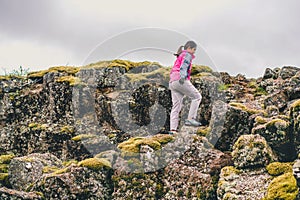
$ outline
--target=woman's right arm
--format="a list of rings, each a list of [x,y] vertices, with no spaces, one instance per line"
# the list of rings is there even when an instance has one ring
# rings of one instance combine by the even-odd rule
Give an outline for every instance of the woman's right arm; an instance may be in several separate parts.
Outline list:
[[[181,64],[180,69],[180,78],[185,79],[187,78],[188,74],[188,70],[191,63],[192,57],[192,55],[188,53],[186,53]]]

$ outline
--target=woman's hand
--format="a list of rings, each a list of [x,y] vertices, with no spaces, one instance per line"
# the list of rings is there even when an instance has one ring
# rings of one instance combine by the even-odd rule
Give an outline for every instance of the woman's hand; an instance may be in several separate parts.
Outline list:
[[[179,82],[181,85],[184,84],[185,78],[180,78]]]

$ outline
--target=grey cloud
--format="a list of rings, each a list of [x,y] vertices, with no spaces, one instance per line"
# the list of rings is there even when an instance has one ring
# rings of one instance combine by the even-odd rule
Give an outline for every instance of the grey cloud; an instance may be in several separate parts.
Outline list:
[[[212,57],[221,68],[228,71],[232,74],[243,73],[252,76],[261,76],[265,67],[275,67],[285,65],[300,65],[300,61],[297,55],[300,50],[300,40],[297,38],[300,32],[300,28],[297,24],[297,20],[300,18],[300,14],[297,9],[300,5],[300,2],[295,0],[287,1],[249,1],[243,3],[243,5],[226,9],[223,13],[214,16],[196,25],[193,29],[201,31],[201,39],[205,44]]]
[[[88,17],[72,11],[66,2],[55,0],[48,1],[30,0],[22,1],[24,0],[0,0],[0,32],[7,35],[13,39],[22,39],[36,41],[41,43],[41,45],[45,44],[49,44],[61,46],[80,55],[85,54],[92,48],[109,36],[108,30],[113,31],[120,31],[129,26],[128,25],[118,24],[111,24],[106,18],[101,21],[97,19],[91,21]]]
[[[187,24],[171,25],[167,28],[178,30],[186,34],[204,46],[207,50],[208,56],[204,51],[199,49],[195,62],[212,66],[213,64],[208,57],[209,54],[220,71],[227,71],[233,74],[242,73],[248,76],[261,76],[265,67],[288,65],[300,65],[298,54],[300,50],[300,27],[298,23],[300,2],[296,0],[281,1],[277,0],[266,0],[262,1],[244,0],[228,5],[224,4],[222,10],[206,17],[200,16],[192,21],[187,14],[181,12],[179,18],[186,18]],[[155,23],[147,20],[143,23],[143,15],[138,23],[121,19],[115,19],[111,20],[108,15],[105,19],[92,18],[69,8],[67,1],[54,0],[50,1],[28,0],[0,0],[0,34],[8,35],[12,40],[19,39],[38,41],[42,45],[58,45],[84,59],[95,46],[113,35],[122,31],[137,27],[155,25]],[[112,57],[118,54],[120,49],[126,49],[131,50],[137,46],[132,45],[132,40],[138,46],[138,36],[119,42],[123,48],[117,49],[102,46],[108,51],[102,52],[93,52],[89,59],[93,61]],[[157,42],[165,44],[164,48],[174,51],[184,42],[174,36],[162,42],[160,37],[150,35],[147,42],[154,44],[151,46],[160,46]],[[173,60],[164,54],[161,59],[167,63],[172,64]],[[173,12],[166,10],[166,18],[175,17]],[[137,58],[148,58],[139,54]],[[131,15],[134,9],[127,13]]]

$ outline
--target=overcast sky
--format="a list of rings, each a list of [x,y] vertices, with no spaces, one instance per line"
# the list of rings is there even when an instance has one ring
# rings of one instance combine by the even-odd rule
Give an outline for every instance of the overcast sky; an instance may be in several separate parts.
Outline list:
[[[257,77],[262,76],[266,67],[300,66],[300,28],[299,24],[300,14],[300,1],[296,0],[196,0],[181,1],[171,0],[154,0],[148,1],[138,0],[40,0],[0,0],[0,73],[8,72],[20,65],[33,71],[60,65],[78,66],[99,60],[108,60],[118,58],[137,60],[143,59],[157,61],[165,65],[173,65],[174,59],[170,52],[175,52],[179,46],[189,39],[195,40],[198,44],[195,63],[212,66],[216,71],[226,71],[233,75],[240,73],[250,77]]]

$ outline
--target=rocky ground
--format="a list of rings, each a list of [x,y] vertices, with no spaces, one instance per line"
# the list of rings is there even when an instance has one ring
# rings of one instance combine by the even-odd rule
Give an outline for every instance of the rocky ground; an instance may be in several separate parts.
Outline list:
[[[95,63],[81,67],[53,67],[43,71],[33,72],[24,77],[10,76],[0,76],[0,199],[163,199],[244,200],[300,199],[299,189],[300,183],[300,161],[298,157],[300,149],[300,68],[287,66],[273,69],[267,68],[261,78],[249,79],[242,75],[232,76],[224,72],[218,73],[205,66],[193,66],[192,81],[202,94],[201,106],[198,112],[198,118],[204,125],[199,128],[187,127],[181,124],[179,133],[175,135],[166,134],[169,127],[169,117],[172,104],[168,83],[169,67],[163,67],[157,63],[145,62],[136,63],[122,60]],[[186,99],[181,114],[181,119],[186,118],[190,102]]]

